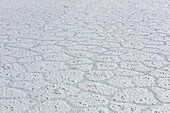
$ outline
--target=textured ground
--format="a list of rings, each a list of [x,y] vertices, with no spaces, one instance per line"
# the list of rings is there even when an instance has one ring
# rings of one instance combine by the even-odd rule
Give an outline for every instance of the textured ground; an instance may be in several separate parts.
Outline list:
[[[170,113],[170,22],[170,3],[166,0],[1,0],[0,3],[0,113]]]

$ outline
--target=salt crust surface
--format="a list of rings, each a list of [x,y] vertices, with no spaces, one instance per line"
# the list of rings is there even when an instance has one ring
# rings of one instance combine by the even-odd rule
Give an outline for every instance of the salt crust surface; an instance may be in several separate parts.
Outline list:
[[[76,0],[1,0],[0,5],[0,113],[170,113],[170,27],[170,2],[166,0]]]

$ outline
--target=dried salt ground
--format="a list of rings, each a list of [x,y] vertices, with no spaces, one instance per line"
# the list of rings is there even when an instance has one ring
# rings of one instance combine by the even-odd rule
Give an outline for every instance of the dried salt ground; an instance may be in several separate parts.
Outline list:
[[[170,12],[170,2],[167,0],[146,0],[142,1],[136,0],[80,0],[65,0],[61,1],[57,0],[24,0],[1,0],[0,5],[0,113],[170,113],[170,29]]]

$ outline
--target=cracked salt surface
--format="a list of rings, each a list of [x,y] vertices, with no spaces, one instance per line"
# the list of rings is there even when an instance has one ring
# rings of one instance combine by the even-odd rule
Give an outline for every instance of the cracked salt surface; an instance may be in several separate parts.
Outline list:
[[[1,0],[0,5],[0,113],[170,113],[170,29],[170,4],[169,0],[145,0],[141,1],[137,0],[66,0],[61,1],[57,0],[31,0],[27,1],[21,0]]]

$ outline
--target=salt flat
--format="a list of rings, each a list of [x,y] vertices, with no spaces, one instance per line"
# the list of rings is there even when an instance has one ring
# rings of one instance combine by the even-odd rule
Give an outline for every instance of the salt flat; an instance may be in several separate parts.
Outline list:
[[[0,3],[0,113],[170,113],[170,4],[169,0],[1,0]]]

